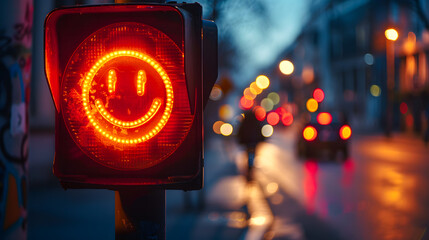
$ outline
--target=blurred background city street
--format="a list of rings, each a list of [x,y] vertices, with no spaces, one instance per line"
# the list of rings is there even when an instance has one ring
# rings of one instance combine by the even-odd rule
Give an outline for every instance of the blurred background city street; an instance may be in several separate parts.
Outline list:
[[[219,34],[219,75],[204,111],[204,189],[195,191],[166,190],[166,239],[261,239],[316,240],[320,239],[429,240],[429,1],[422,0],[197,0],[203,7],[203,18],[216,21]],[[115,193],[109,190],[79,189],[64,190],[51,170],[55,152],[55,110],[44,72],[43,28],[44,18],[53,8],[78,4],[115,3],[108,0],[18,0],[15,8],[26,8],[25,26],[30,26],[32,46],[27,75],[30,90],[28,134],[21,143],[28,147],[28,163],[23,168],[27,174],[27,200],[23,207],[15,207],[22,216],[8,225],[1,218],[2,234],[17,228],[24,228],[29,239],[115,239]],[[14,174],[3,162],[0,166],[1,193],[0,216],[11,209],[6,203],[7,181]],[[4,80],[0,86],[0,108],[3,112],[3,98],[10,90]],[[0,27],[0,57],[5,55],[7,43]],[[2,148],[12,142],[2,127]],[[6,63],[1,60],[0,72]],[[0,126],[7,122],[0,117]],[[262,139],[250,141],[256,135]]]

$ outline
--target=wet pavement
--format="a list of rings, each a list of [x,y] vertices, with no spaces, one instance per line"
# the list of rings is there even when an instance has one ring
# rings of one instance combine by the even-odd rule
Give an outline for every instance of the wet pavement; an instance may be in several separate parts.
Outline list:
[[[114,239],[114,192],[109,190],[73,189],[64,191],[60,186],[57,179],[52,175],[53,141],[53,132],[30,134],[30,155],[29,164],[30,182],[28,202],[28,239]],[[205,190],[188,192],[178,191],[166,191],[166,233],[167,239],[246,239],[248,214],[246,206],[246,182],[244,177],[239,174],[234,159],[239,149],[231,138],[231,142],[226,142],[218,138],[207,143],[205,155]]]
[[[254,181],[248,183],[244,177],[247,166],[246,154],[235,142],[234,138],[214,138],[207,142],[205,166],[205,186],[203,191],[186,192],[178,191],[166,191],[166,239],[283,239],[292,240],[333,239],[428,240],[429,212],[429,148],[419,139],[409,135],[394,135],[390,140],[380,135],[352,136],[351,156],[344,163],[338,159],[303,159],[296,156],[296,132],[291,128],[287,130],[276,129],[274,136],[256,149]],[[45,159],[53,155],[51,134],[46,134],[29,140],[34,144],[30,164],[30,178],[28,224],[29,239],[114,239],[114,192],[106,190],[62,190],[51,172],[51,163]]]
[[[275,217],[274,226],[270,234],[275,239],[294,239],[284,233],[284,229],[293,226],[297,235],[300,231],[305,239],[428,239],[427,228],[429,224],[429,177],[427,173],[429,169],[429,150],[420,139],[407,135],[394,135],[390,140],[380,135],[354,137],[352,143],[352,152],[350,158],[343,162],[338,159],[300,159],[296,156],[295,135],[292,131],[284,131],[274,136],[268,143],[262,144],[257,151],[257,158],[255,163],[258,168],[261,185],[270,193],[268,198]]]

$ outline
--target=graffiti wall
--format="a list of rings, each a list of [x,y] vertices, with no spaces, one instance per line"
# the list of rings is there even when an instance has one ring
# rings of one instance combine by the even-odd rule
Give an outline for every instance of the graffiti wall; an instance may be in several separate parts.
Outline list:
[[[31,54],[33,11],[33,0],[17,0],[15,1],[2,1],[0,4],[0,239],[26,239],[26,219],[27,215],[26,202],[28,139],[28,109],[29,91],[31,71]]]

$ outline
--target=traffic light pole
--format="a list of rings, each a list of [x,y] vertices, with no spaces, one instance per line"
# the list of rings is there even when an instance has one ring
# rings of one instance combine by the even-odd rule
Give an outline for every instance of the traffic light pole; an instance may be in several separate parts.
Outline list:
[[[115,239],[118,240],[138,239],[139,240],[148,239],[165,240],[165,189],[148,189],[144,190],[136,189],[132,189],[128,190],[115,191]],[[165,0],[115,0],[115,3],[147,2],[158,3],[165,3]]]
[[[115,239],[118,240],[138,239],[139,240],[148,239],[165,240],[165,189],[148,189],[144,190],[136,189],[131,189],[129,190],[115,191]],[[115,0],[115,3],[147,2],[158,3],[164,3],[166,0]]]
[[[147,189],[143,190],[139,189],[119,190],[115,192],[115,240],[126,240],[130,239],[141,240],[146,239],[161,240],[165,239],[165,189]]]

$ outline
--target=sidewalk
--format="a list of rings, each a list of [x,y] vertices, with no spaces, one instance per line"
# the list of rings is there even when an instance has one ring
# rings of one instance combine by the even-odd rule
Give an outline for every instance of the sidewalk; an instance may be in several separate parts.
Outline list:
[[[28,239],[114,239],[114,192],[107,190],[70,190],[64,191],[60,186],[57,179],[52,175],[53,145],[53,133],[35,133],[30,136],[30,151],[29,166],[30,184],[28,198]],[[180,191],[166,191],[166,233],[167,239],[239,239],[243,234],[247,226],[247,215],[245,193],[245,179],[238,172],[234,159],[239,149],[232,139],[214,138],[206,141],[205,158],[205,188],[201,191],[186,192]],[[197,204],[200,197],[204,200],[204,208],[200,211]],[[190,199],[191,204],[186,205],[185,198]]]
[[[247,219],[245,187],[246,183],[245,178],[239,174],[234,159],[239,149],[231,139],[214,138],[206,141],[205,154],[205,185],[202,194],[198,191],[190,192],[185,193],[181,191],[167,191],[167,218],[166,222],[167,226],[166,234],[168,239],[239,239],[243,232],[247,226]],[[185,209],[185,194],[192,200],[192,207],[190,211]],[[200,196],[204,198],[205,207],[200,211],[198,209],[198,202]]]

